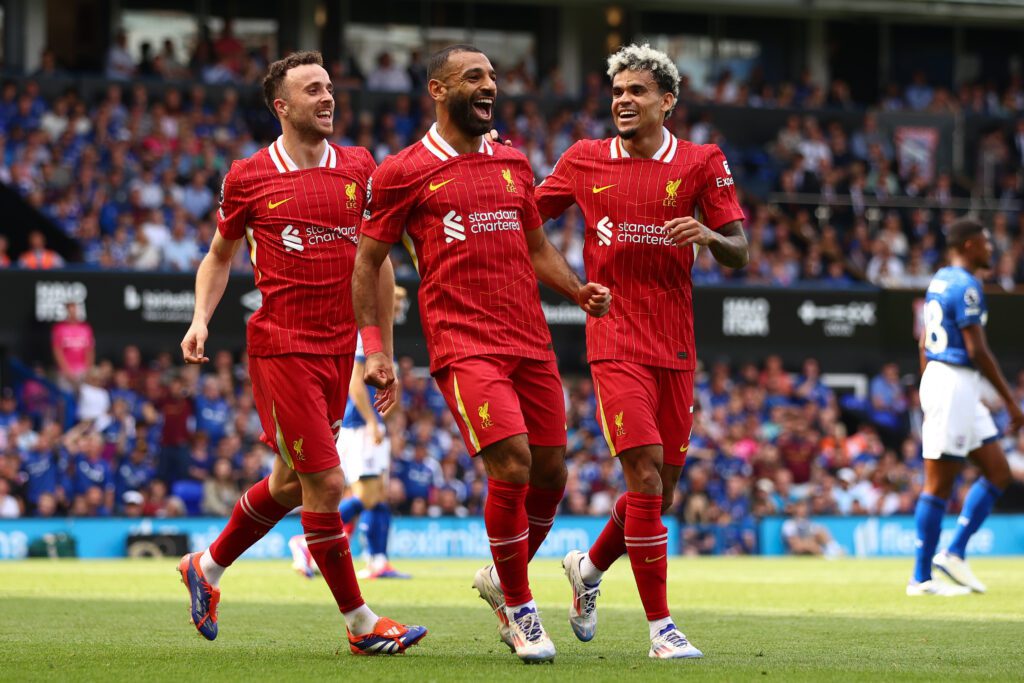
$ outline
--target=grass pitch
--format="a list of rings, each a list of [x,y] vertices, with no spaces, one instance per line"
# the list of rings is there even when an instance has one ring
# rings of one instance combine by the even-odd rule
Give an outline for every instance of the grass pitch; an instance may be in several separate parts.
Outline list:
[[[364,582],[364,595],[376,612],[429,627],[429,635],[406,655],[387,659],[349,656],[342,621],[323,582],[298,578],[284,561],[238,563],[223,579],[219,639],[205,642],[187,621],[187,598],[175,570],[176,561],[51,561],[0,562],[0,680],[202,681],[245,680],[445,681],[580,680],[723,680],[935,680],[948,678],[1006,680],[1024,679],[1024,559],[972,560],[975,571],[990,587],[988,595],[959,598],[906,598],[903,591],[911,560],[675,559],[670,564],[670,599],[676,621],[706,656],[703,660],[656,661],[647,659],[647,628],[627,561],[619,561],[606,576],[599,605],[599,630],[594,642],[578,643],[565,620],[569,588],[557,560],[537,561],[532,567],[534,593],[559,652],[553,666],[524,666],[498,641],[491,613],[469,585],[480,562],[459,560],[400,562],[398,568],[414,573],[414,580]]]

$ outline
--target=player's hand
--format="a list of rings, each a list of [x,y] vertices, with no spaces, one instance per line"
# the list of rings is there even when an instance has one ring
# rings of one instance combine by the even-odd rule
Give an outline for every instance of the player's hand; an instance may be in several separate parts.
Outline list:
[[[371,425],[371,432],[370,436],[374,445],[380,445],[383,440],[383,432],[379,423],[375,419]]]
[[[502,144],[506,146],[511,146],[512,144],[510,140],[503,140],[500,135],[496,129],[492,129],[488,134],[490,142],[498,144]]]
[[[204,355],[205,349],[205,343],[208,337],[208,329],[206,325],[194,320],[180,345],[185,363],[190,363],[201,364],[209,362],[209,358]]]
[[[581,309],[593,317],[601,317],[609,312],[611,301],[611,297],[610,290],[604,286],[593,282],[589,282],[577,291],[577,302]]]
[[[373,386],[379,389],[385,389],[391,386],[395,381],[394,367],[391,359],[384,352],[377,352],[369,355],[366,359],[364,366],[364,382]]]
[[[704,247],[710,246],[716,239],[716,233],[691,216],[672,219],[664,224],[665,236],[670,242],[679,247],[694,244]]]
[[[387,417],[392,409],[397,404],[397,382],[393,382],[390,386],[384,389],[379,389],[375,392],[374,407],[382,417]]]
[[[1010,417],[1009,429],[1013,434],[1024,428],[1024,411],[1015,403],[1013,403],[1008,406]]]

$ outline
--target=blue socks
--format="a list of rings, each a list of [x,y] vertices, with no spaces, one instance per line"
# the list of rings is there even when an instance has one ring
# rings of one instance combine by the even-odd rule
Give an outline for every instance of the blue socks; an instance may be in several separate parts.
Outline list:
[[[348,524],[355,516],[360,514],[364,509],[362,501],[358,497],[352,496],[342,501],[340,505],[339,509],[343,523]]]
[[[1003,493],[984,477],[979,477],[970,489],[966,497],[961,515],[957,521],[957,529],[953,540],[948,548],[948,552],[962,559],[965,557],[967,543],[971,537],[981,526],[992,510],[995,500]]]
[[[921,494],[916,505],[915,518],[917,530],[916,555],[913,579],[917,582],[932,580],[932,559],[936,551],[941,531],[942,519],[947,505],[947,501],[929,494]]]
[[[382,502],[369,509],[364,509],[363,504],[359,498],[353,496],[342,501],[340,508],[341,520],[347,524],[358,515],[360,516],[358,527],[360,538],[366,540],[362,544],[365,552],[371,556],[378,555],[386,555],[388,538],[391,520],[391,512],[388,504]]]
[[[364,516],[367,521],[367,538],[368,550],[371,555],[387,555],[387,544],[391,519],[391,513],[389,505],[383,502],[378,504],[372,509],[367,511]]]

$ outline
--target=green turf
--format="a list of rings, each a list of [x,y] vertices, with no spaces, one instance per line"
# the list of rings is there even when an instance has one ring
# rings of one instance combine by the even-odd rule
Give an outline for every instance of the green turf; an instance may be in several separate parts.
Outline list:
[[[699,661],[649,661],[647,630],[627,562],[620,562],[609,572],[602,587],[599,634],[591,644],[577,643],[566,622],[567,585],[557,561],[543,560],[532,567],[534,592],[559,653],[553,666],[525,667],[498,642],[491,613],[469,586],[478,561],[402,561],[400,568],[415,573],[415,580],[365,582],[364,595],[378,613],[429,626],[428,638],[402,658],[351,657],[342,645],[343,626],[324,583],[297,578],[285,562],[241,562],[224,578],[220,637],[213,643],[201,639],[187,622],[186,596],[171,561],[58,561],[0,562],[0,680],[167,680],[203,683],[224,680],[444,681],[573,680],[854,680],[1024,679],[1024,559],[974,560],[975,571],[991,587],[987,595],[962,598],[906,598],[902,590],[910,567],[909,560],[723,559],[677,559],[671,563],[670,594],[674,616],[706,657]]]

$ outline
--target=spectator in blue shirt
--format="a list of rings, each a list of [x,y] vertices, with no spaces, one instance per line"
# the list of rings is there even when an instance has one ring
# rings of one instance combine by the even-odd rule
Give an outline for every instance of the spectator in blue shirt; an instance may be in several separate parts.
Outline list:
[[[0,89],[0,124],[5,131],[8,130],[9,124],[16,114],[18,109],[18,99],[17,84],[12,80],[7,80],[3,81],[2,89]]]
[[[202,170],[193,174],[189,185],[185,187],[183,194],[182,205],[190,217],[195,220],[199,220],[206,216],[214,204],[214,195],[208,186],[209,178],[208,174]]]
[[[8,387],[4,387],[0,396],[0,428],[8,429],[18,420],[17,401],[14,389]]]
[[[401,476],[405,489],[407,500],[411,502],[418,498],[429,502],[434,489],[438,487],[441,480],[441,471],[438,462],[429,456],[427,448],[423,443],[414,447],[412,459],[405,463]]]
[[[195,398],[195,429],[206,433],[212,446],[216,445],[225,435],[232,416],[230,407],[224,398],[220,380],[216,377],[211,376],[203,379],[203,392]]]
[[[904,389],[900,383],[897,363],[886,363],[880,373],[871,380],[870,387],[871,416],[873,422],[890,430],[900,430],[906,418],[908,407]]]
[[[102,431],[108,458],[122,458],[126,456],[135,448],[136,438],[136,420],[131,414],[127,402],[122,399],[113,400],[110,421]]]
[[[822,408],[828,407],[832,403],[833,391],[822,382],[820,368],[817,360],[812,358],[806,358],[803,364],[803,372],[797,379],[794,389],[794,396],[800,404],[815,403]]]
[[[715,501],[722,511],[728,514],[734,524],[743,524],[747,522],[750,515],[751,505],[747,491],[748,483],[745,477],[737,475],[727,480],[724,495]]]
[[[137,442],[129,455],[122,460],[116,471],[115,480],[116,499],[120,501],[127,491],[143,491],[155,475],[155,470],[148,456],[148,452],[145,442]]]
[[[26,495],[28,503],[34,508],[38,506],[40,497],[44,495],[49,495],[56,499],[64,499],[66,493],[63,489],[64,476],[61,470],[61,460],[52,438],[47,430],[43,430],[36,442],[22,457],[22,470],[26,479]]]
[[[104,499],[103,506],[109,510],[113,507],[114,481],[110,466],[102,457],[103,445],[102,437],[93,431],[74,438],[69,449],[73,456],[73,490],[76,500],[73,506],[77,505],[79,497],[88,497],[91,505],[95,494],[88,491],[95,487],[101,489]]]
[[[121,368],[115,371],[114,376],[114,385],[109,391],[111,401],[116,404],[118,400],[124,401],[130,414],[137,420],[142,419],[142,408],[144,401],[141,395],[131,388],[131,377],[129,373],[126,369]]]

